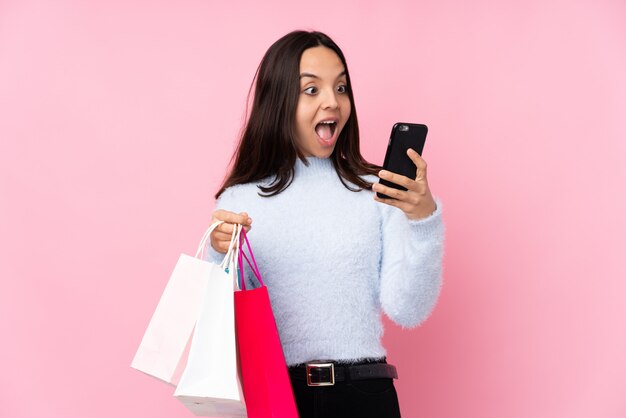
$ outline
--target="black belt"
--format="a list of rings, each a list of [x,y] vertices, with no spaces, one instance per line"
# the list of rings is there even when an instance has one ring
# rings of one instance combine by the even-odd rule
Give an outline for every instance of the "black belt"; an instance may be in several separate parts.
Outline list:
[[[289,368],[290,375],[293,379],[302,380],[306,380],[308,386],[331,386],[338,382],[349,380],[358,380],[380,378],[389,378],[398,379],[396,367],[386,363],[376,363],[353,365],[343,365],[331,362],[315,361],[302,366],[293,367]]]

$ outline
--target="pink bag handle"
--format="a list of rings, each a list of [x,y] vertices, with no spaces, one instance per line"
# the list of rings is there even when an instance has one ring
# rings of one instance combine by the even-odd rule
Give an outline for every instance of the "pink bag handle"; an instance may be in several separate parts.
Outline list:
[[[244,291],[246,290],[245,286],[244,269],[243,261],[242,256],[246,260],[252,271],[258,280],[261,286],[265,286],[262,279],[248,239],[244,228],[241,228],[240,249],[238,256],[239,258],[239,265],[241,277],[241,290]],[[253,263],[252,264],[245,254],[243,250],[243,246],[244,240],[247,245]]]

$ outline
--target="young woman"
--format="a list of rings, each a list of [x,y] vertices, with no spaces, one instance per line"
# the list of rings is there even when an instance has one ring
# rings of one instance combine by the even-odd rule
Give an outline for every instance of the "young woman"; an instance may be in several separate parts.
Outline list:
[[[403,327],[417,326],[429,315],[439,294],[444,233],[440,205],[432,196],[427,182],[425,161],[411,149],[408,154],[417,167],[416,178],[409,178],[385,171],[365,161],[360,153],[358,124],[348,69],[343,53],[329,37],[319,32],[296,31],[286,35],[270,47],[257,70],[252,108],[233,160],[232,168],[218,193],[213,219],[226,221],[211,235],[212,255],[217,261],[226,250],[235,224],[243,224],[249,234],[260,270],[268,289],[301,417],[399,417],[400,413],[393,379],[397,377],[395,368],[385,362],[386,351],[381,344],[382,331],[381,312]],[[401,191],[378,184],[376,175],[408,188]],[[395,199],[379,199],[374,192],[381,192]]]

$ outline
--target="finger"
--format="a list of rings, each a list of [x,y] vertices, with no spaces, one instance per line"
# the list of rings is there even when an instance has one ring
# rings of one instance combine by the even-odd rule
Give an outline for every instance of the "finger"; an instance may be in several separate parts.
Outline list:
[[[218,242],[226,241],[230,242],[231,238],[232,238],[232,234],[220,232],[221,231],[215,231],[213,235],[214,240]]]
[[[213,247],[216,252],[223,254],[224,254],[228,251],[223,250],[221,247],[217,247],[217,249],[215,246]]]
[[[374,183],[372,186],[373,191],[386,195],[394,199],[403,200],[404,196],[407,192],[390,187],[384,185],[379,183]]]
[[[242,222],[239,223],[244,226],[248,226],[251,225],[252,221],[252,218],[246,213],[248,212],[242,212],[238,215],[243,216],[241,217],[245,220]]]
[[[375,193],[374,198],[374,199],[379,202],[392,206],[396,207],[404,211],[410,209],[406,203],[400,200],[394,199],[382,198],[378,197]]]
[[[220,225],[215,229],[216,232],[220,232],[224,234],[226,234],[230,236],[234,230],[235,224],[231,223],[224,223]]]
[[[419,204],[421,197],[427,193],[427,188],[416,187],[416,190],[410,190],[404,191],[376,183],[371,187],[374,191],[390,197],[388,200],[392,200],[404,204],[403,209],[410,210],[410,206],[414,206]],[[415,184],[419,186],[419,183],[413,182]],[[386,198],[379,198],[383,200]]]
[[[213,218],[216,220],[220,220],[229,223],[234,224],[251,225],[252,220],[246,212],[243,212],[239,214],[232,212],[224,210],[218,210],[213,213]]]
[[[212,239],[211,241],[211,245],[215,251],[216,251],[223,254],[227,252],[228,246],[223,243],[223,241],[216,241]]]
[[[426,177],[427,165],[426,161],[413,149],[409,148],[406,153],[416,166],[417,169],[416,174],[416,179],[421,173],[421,177]]]
[[[391,182],[398,185],[402,186],[408,189],[412,187],[415,180],[405,176],[385,170],[381,170],[379,173],[380,178]]]

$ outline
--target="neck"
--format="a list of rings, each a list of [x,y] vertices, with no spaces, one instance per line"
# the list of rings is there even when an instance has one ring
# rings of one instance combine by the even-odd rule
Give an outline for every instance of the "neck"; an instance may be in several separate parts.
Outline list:
[[[306,164],[300,158],[296,159],[295,167],[295,175],[298,177],[312,176],[331,173],[334,173],[335,171],[331,158],[306,157]]]

